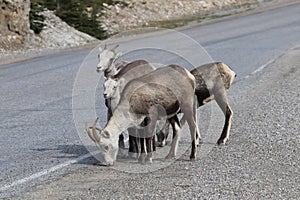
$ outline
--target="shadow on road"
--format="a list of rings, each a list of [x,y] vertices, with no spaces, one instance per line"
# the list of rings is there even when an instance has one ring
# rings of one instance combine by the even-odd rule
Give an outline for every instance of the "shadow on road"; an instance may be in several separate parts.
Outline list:
[[[40,152],[45,152],[50,153],[53,155],[52,158],[63,159],[76,159],[90,153],[86,148],[86,147],[82,145],[71,144],[69,145],[58,145],[57,147],[51,148],[42,148],[32,149],[32,150]],[[99,161],[97,159],[92,156],[89,157],[84,159],[78,159],[80,160],[77,162],[75,163],[80,164],[94,165],[97,164]]]

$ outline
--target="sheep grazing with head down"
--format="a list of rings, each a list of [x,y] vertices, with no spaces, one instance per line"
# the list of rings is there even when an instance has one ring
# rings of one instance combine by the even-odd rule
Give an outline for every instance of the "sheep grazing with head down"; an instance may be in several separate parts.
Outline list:
[[[103,84],[104,88],[104,94],[103,92],[104,97],[109,104],[109,110],[113,113],[119,102],[121,95],[122,92],[127,83],[134,79],[144,75],[147,74],[155,69],[150,63],[144,60],[136,60],[125,65],[118,73],[113,76],[108,78]],[[128,129],[129,139],[129,156],[135,158],[137,158],[139,153],[138,146],[139,141],[140,139],[140,143],[144,143],[144,139],[142,138],[139,139],[135,137],[134,136],[137,131],[139,131],[134,128],[130,128]],[[155,146],[154,145],[153,150],[155,150]]]
[[[146,138],[147,146],[150,146],[155,130],[156,123],[159,119],[164,120],[173,118],[177,118],[177,114],[179,110],[183,113],[185,118],[188,123],[190,129],[192,144],[192,149],[190,157],[191,160],[196,159],[198,136],[198,128],[195,119],[196,113],[194,112],[195,100],[195,78],[188,70],[176,65],[170,65],[155,70],[145,75],[135,79],[126,84],[119,102],[109,121],[103,130],[98,135],[96,125],[97,119],[91,131],[86,123],[86,130],[91,139],[96,143],[103,155],[104,159],[103,164],[112,165],[116,159],[118,148],[118,142],[119,134],[130,127],[137,127],[143,129],[141,137]],[[174,157],[176,154],[176,147],[178,143],[178,133],[173,134],[177,136],[173,139],[171,148],[168,157]],[[151,162],[152,158],[152,152],[146,152],[139,157],[143,164],[147,161]],[[173,123],[176,130],[179,130],[178,118],[170,121]]]

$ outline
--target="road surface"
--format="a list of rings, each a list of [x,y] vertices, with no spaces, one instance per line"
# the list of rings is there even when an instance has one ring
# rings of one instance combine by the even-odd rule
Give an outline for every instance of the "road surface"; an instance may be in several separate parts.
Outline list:
[[[94,165],[97,161],[89,155],[89,150],[94,148],[92,143],[83,139],[81,126],[84,119],[91,122],[97,114],[102,119],[101,124],[105,123],[105,109],[101,93],[101,79],[94,71],[97,60],[97,49],[89,49],[46,56],[6,65],[0,65],[0,111],[0,198],[15,196],[31,199],[88,198],[108,198],[112,196],[117,199],[123,197],[140,199],[145,198],[201,198],[205,199],[226,198],[288,198],[295,199],[300,196],[299,182],[299,158],[299,92],[300,3],[246,16],[233,17],[213,23],[196,26],[176,32],[155,35],[128,41],[121,43],[120,50],[132,49],[122,58],[127,59],[146,58],[157,64],[178,63],[190,69],[196,65],[210,61],[222,61],[229,65],[238,75],[229,93],[229,100],[234,113],[233,125],[229,144],[220,148],[215,146],[209,145],[211,141],[204,141],[211,150],[205,153],[199,152],[199,159],[194,162],[187,161],[189,151],[169,166],[149,173],[129,173],[115,169],[107,168]],[[74,102],[81,100],[74,91],[74,87],[80,91],[81,84],[78,77],[87,72],[83,77],[98,81],[98,85],[91,85],[90,91],[85,98],[95,100],[96,114],[92,112],[94,104],[87,108],[89,101],[74,107]],[[217,123],[222,127],[222,114],[218,113]],[[83,114],[83,118],[77,119],[76,110]],[[211,110],[209,120],[215,120]],[[91,84],[86,81],[84,90]],[[97,88],[97,96],[88,96],[93,94]],[[202,113],[203,121],[209,123]]]

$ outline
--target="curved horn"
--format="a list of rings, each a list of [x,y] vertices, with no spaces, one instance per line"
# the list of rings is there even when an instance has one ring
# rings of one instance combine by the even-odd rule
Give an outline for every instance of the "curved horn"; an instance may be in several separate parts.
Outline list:
[[[95,142],[96,142],[96,141],[91,132],[87,122],[86,121],[85,126],[86,131],[91,139]]]
[[[99,119],[99,117],[97,117],[93,125],[92,130],[93,138],[97,141],[95,142],[100,142],[100,139],[99,134],[98,136],[96,129],[97,131],[96,125]]]
[[[119,45],[119,44],[115,46],[111,49],[111,51],[115,51],[117,47],[118,49]]]

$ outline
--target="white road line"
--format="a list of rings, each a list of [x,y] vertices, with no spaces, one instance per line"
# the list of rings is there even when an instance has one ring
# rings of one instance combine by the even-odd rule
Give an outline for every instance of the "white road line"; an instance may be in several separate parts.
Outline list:
[[[42,171],[37,173],[30,176],[5,185],[0,188],[0,191],[4,191],[16,186],[23,184],[38,178],[49,174],[53,172],[68,166],[75,163],[79,162],[96,154],[97,154],[98,151],[94,151],[94,152],[87,154],[77,158],[58,165]],[[270,64],[274,62],[277,58],[269,61],[265,64],[260,67],[254,71],[249,75],[245,76],[244,79],[250,78],[248,77],[251,75],[253,75],[261,71]]]
[[[273,63],[278,59],[284,55],[286,53],[283,53],[281,54],[275,58],[270,60],[266,63],[261,66],[249,74],[241,78],[239,81],[246,79],[247,79],[251,76],[256,74],[264,69],[268,66]]]
[[[286,50],[287,51],[283,51],[280,55],[275,58],[270,60],[266,63],[251,73],[251,75],[253,75],[261,71],[266,67],[274,62],[284,55],[287,54],[285,53],[291,50],[295,50],[300,48],[300,45],[296,46],[295,46],[291,48]],[[249,76],[250,75],[246,76],[248,78]]]
[[[46,175],[63,168],[75,163],[80,162],[80,161],[95,155],[99,152],[97,151],[95,151],[88,154],[86,154],[77,158],[58,165],[42,171],[25,178],[18,180],[9,184],[3,185],[0,189],[0,191],[4,191],[16,186],[20,185],[38,178]],[[266,67],[277,60],[277,59],[283,55],[282,53],[281,55],[280,55],[274,59],[269,60],[269,61],[260,67],[258,68],[249,75],[248,75],[241,79],[245,79],[249,78],[250,75],[253,75],[261,71]],[[291,49],[296,49],[300,47],[300,46],[297,46]]]
[[[269,61],[260,67],[256,69],[256,70],[251,73],[251,75],[253,75],[261,71],[266,67],[277,60],[278,57],[277,58],[269,60]],[[279,56],[280,58],[281,56],[282,55]]]
[[[98,153],[98,151],[94,151],[94,152],[89,153],[79,157],[76,159],[70,160],[64,163],[57,165],[34,174],[28,177],[12,182],[12,183],[1,186],[0,191],[4,191],[16,186],[32,181],[38,178],[49,174],[53,172],[68,166],[72,164],[77,163]]]

